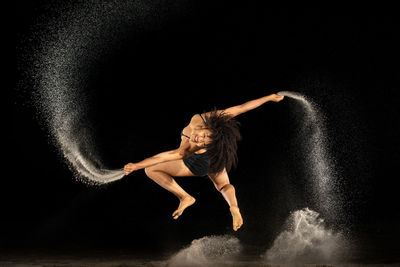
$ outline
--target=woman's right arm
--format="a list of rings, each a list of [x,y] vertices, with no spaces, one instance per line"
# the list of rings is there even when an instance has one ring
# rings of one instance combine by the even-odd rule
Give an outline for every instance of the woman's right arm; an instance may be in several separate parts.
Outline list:
[[[124,174],[127,175],[134,171],[135,171],[149,167],[164,162],[183,159],[187,157],[191,154],[189,150],[190,146],[188,142],[182,142],[179,148],[177,149],[164,152],[160,153],[136,163],[129,163],[124,166]]]
[[[179,153],[179,149],[175,149],[177,150],[172,150],[160,153],[136,163],[129,163],[124,166],[124,174],[127,175],[134,171],[135,171],[149,167],[163,162],[166,162],[174,160],[183,159],[183,155]]]

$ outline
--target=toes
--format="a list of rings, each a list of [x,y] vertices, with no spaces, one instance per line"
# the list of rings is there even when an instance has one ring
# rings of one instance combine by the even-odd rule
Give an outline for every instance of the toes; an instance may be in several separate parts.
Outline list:
[[[172,215],[175,220],[183,213],[178,210],[176,210]]]
[[[233,230],[236,231],[240,228],[241,228],[242,224],[243,226],[243,221],[241,221],[233,225]]]

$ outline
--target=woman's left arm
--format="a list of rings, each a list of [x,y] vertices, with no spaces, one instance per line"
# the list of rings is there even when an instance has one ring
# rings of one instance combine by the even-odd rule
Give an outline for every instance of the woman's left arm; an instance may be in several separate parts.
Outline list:
[[[283,96],[276,94],[272,94],[267,96],[266,96],[253,100],[247,102],[243,104],[231,107],[224,110],[222,110],[226,113],[228,113],[234,117],[241,114],[254,109],[257,108],[265,103],[270,101],[277,102],[283,100],[284,96]]]

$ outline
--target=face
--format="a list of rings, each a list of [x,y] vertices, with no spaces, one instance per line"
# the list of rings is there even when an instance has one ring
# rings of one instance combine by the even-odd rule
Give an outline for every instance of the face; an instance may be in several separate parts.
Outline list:
[[[206,147],[206,146],[212,142],[212,140],[210,137],[212,133],[209,129],[205,128],[202,128],[198,129],[194,129],[190,137],[190,141],[194,143],[198,146],[202,148]]]

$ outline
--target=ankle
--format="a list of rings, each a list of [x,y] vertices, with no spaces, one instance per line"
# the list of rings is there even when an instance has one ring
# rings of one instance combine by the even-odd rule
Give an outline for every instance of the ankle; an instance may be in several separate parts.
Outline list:
[[[230,207],[230,211],[239,211],[239,210],[238,206],[234,205],[233,205],[231,206]]]
[[[191,195],[187,194],[188,195],[185,195],[178,197],[180,201],[182,201],[186,199],[193,198]]]

